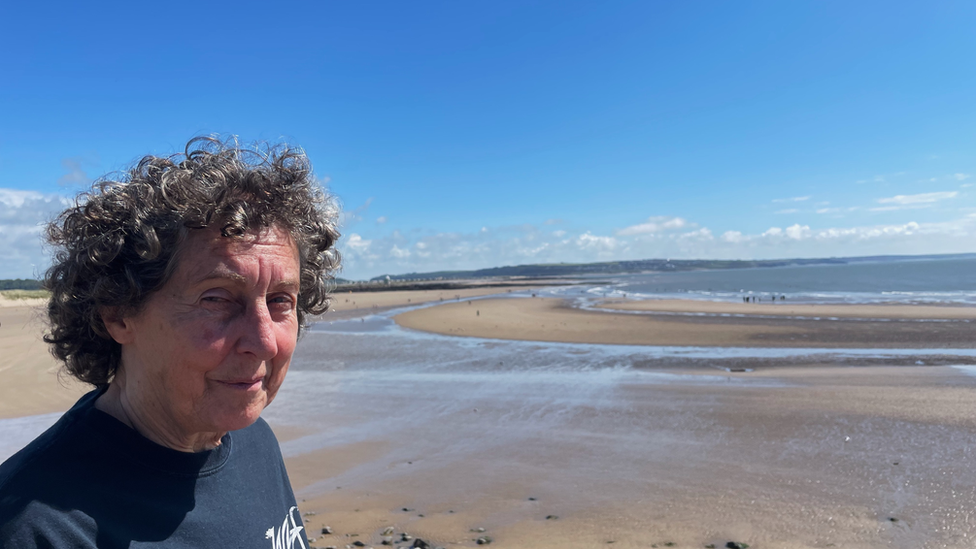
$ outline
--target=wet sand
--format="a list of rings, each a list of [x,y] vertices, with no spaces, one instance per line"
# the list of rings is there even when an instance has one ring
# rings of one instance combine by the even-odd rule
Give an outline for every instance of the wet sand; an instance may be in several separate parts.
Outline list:
[[[562,395],[550,401],[539,398],[534,384],[511,384],[499,375],[497,391],[488,390],[483,379],[427,381],[424,387],[398,380],[405,393],[358,394],[356,398],[387,411],[411,409],[408,421],[393,418],[377,440],[344,444],[286,458],[301,505],[317,547],[343,546],[357,539],[378,548],[386,526],[422,538],[435,546],[475,546],[475,538],[487,534],[501,547],[628,547],[722,547],[729,541],[747,542],[753,547],[967,547],[975,527],[974,466],[968,441],[976,434],[976,421],[971,413],[975,379],[944,367],[852,368],[812,364],[735,375],[740,383],[694,382],[695,377],[714,376],[714,369],[688,369],[666,385],[639,378],[603,386],[595,379],[549,389]],[[322,526],[331,526],[333,535],[320,535]]]

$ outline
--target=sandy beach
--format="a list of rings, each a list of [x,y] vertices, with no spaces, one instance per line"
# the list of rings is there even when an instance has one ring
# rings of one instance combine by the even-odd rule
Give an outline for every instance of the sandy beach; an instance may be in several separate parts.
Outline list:
[[[681,300],[606,302],[594,309],[577,308],[565,299],[536,297],[513,299],[488,299],[450,303],[438,307],[415,310],[398,315],[395,321],[407,328],[450,335],[502,339],[630,345],[863,348],[972,348],[974,344],[976,307],[849,305],[763,305]]]
[[[401,290],[366,292],[338,291],[334,293],[330,310],[326,315],[324,319],[344,318],[350,316],[360,316],[365,313],[386,310],[395,307],[405,307],[434,302],[448,302],[495,294],[506,294],[523,290],[531,290],[535,285],[515,285],[504,287],[477,287],[430,290]]]
[[[65,378],[60,380],[58,374],[61,365],[50,355],[47,345],[41,339],[44,328],[44,312],[42,303],[25,304],[19,300],[2,300],[0,304],[0,418],[18,417],[64,411],[86,391],[84,385]]]
[[[976,468],[969,442],[976,437],[976,416],[971,412],[976,380],[967,364],[975,364],[973,308],[921,306],[794,306],[678,301],[609,301],[588,309],[556,297],[531,297],[532,289],[469,288],[465,289],[335,294],[334,309],[300,341],[286,385],[264,415],[277,432],[313,547],[382,546],[384,529],[393,528],[392,546],[411,546],[402,533],[440,547],[473,547],[486,536],[499,547],[723,547],[732,540],[757,548],[874,547],[970,547],[976,532]],[[0,307],[0,419],[0,432],[16,418],[65,410],[85,389],[77,384],[61,384],[43,342],[36,308]],[[833,352],[887,348],[896,354],[837,355]]]

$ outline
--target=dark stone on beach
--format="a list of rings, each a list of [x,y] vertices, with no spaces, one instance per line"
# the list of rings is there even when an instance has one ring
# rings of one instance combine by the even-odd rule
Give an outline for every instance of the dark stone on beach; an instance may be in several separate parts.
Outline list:
[[[899,519],[895,517],[889,517],[889,521],[894,523],[899,521]]]
[[[333,532],[330,526],[323,526],[321,530],[321,534],[325,535],[332,534]]]
[[[488,536],[482,536],[484,537],[480,537],[475,540],[477,545],[486,545],[491,543],[492,542],[492,538]]]
[[[356,541],[355,541],[351,544],[357,547],[364,547],[367,545],[363,542],[358,540]]]
[[[558,516],[554,515],[548,515],[544,518],[546,518],[546,520],[555,520],[559,518]]]
[[[401,541],[409,541],[413,539],[414,538],[405,532],[401,534]]]
[[[409,512],[413,510],[405,507],[403,508],[402,509],[403,512]]]
[[[725,547],[728,549],[748,549],[749,545],[743,542],[731,541],[727,542]]]
[[[392,537],[387,536],[382,538],[381,543],[383,545],[392,545],[393,539],[392,541]]]
[[[430,549],[430,545],[426,542],[423,540],[418,538],[414,540],[414,542],[411,547],[415,548],[416,549]]]
[[[538,500],[534,497],[530,497],[529,496],[528,501],[535,501]]]

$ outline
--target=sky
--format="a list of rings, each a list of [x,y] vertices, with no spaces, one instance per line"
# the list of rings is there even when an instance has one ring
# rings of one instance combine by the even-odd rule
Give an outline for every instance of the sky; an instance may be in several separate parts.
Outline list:
[[[252,141],[288,142],[305,148],[318,177],[341,204],[342,278],[364,279],[380,275],[523,264],[657,258],[780,258],[976,252],[976,2],[812,2],[500,1],[483,2],[87,2],[9,3],[0,23],[0,278],[42,277],[51,253],[42,242],[43,226],[97,178],[123,169],[147,154],[172,155],[194,136],[216,134]]]

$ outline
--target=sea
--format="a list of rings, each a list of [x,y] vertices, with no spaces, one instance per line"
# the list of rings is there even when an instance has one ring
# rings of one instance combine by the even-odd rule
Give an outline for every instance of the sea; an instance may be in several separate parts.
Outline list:
[[[652,299],[691,299],[741,302],[744,297],[757,297],[761,299],[783,298],[787,301],[802,303],[853,303],[957,304],[962,305],[976,304],[976,258],[906,260],[738,269],[648,273],[621,275],[605,278],[610,284],[592,286],[587,292],[598,296]]]

